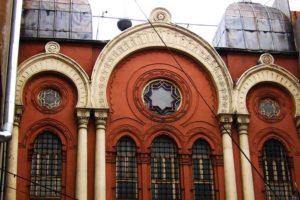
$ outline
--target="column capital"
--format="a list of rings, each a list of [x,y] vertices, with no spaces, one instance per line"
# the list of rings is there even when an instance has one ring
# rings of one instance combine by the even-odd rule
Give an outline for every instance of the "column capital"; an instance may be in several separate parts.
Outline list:
[[[239,114],[237,115],[237,119],[238,131],[239,135],[246,134],[248,134],[248,129],[250,121],[250,116],[247,114]]]
[[[231,134],[231,127],[233,120],[233,115],[231,114],[220,114],[218,115],[219,119],[219,124],[220,126],[222,136],[224,134]]]
[[[23,105],[15,105],[15,110],[14,121],[13,125],[15,126],[19,126],[21,119],[22,114],[24,109]]]
[[[108,114],[108,109],[95,109],[94,111],[95,119],[96,129],[105,129],[106,126],[106,122]]]
[[[87,128],[88,120],[89,122],[90,113],[90,109],[86,108],[77,108],[76,110],[77,114],[78,126],[80,128]]]
[[[297,130],[299,138],[300,136],[300,116],[296,116],[295,119],[295,123]]]

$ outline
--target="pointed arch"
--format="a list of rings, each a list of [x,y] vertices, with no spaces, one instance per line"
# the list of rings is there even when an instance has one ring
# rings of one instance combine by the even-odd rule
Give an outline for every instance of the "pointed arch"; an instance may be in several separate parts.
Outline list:
[[[70,58],[62,54],[58,53],[51,53],[47,52],[47,53],[38,54],[28,59],[19,65],[17,74],[16,93],[16,105],[24,105],[22,101],[23,90],[27,82],[34,76],[39,73],[46,72],[55,72],[63,75],[69,78],[73,82],[76,87],[78,94],[77,104],[76,107],[89,107],[90,90],[88,74],[82,69],[80,65]]]
[[[109,42],[97,58],[92,75],[91,93],[92,95],[92,105],[97,108],[108,108],[107,91],[108,81],[114,69],[122,59],[137,51],[149,48],[165,48],[164,43],[161,41],[156,32],[158,32],[165,43],[170,49],[181,52],[193,58],[204,66],[215,86],[218,99],[218,113],[232,113],[232,80],[228,70],[223,61],[214,48],[201,38],[195,34],[181,27],[179,27],[169,23],[157,22],[153,22],[153,27],[149,24],[142,24],[127,30]]]
[[[238,81],[235,90],[236,95],[235,100],[235,107],[237,114],[249,114],[246,104],[246,100],[248,92],[256,85],[262,83],[267,82],[274,83],[281,86],[287,90],[292,97],[294,102],[295,108],[295,116],[300,116],[300,87],[299,80],[292,74],[288,71],[282,67],[274,64],[262,64],[253,67],[243,73],[241,77]]]

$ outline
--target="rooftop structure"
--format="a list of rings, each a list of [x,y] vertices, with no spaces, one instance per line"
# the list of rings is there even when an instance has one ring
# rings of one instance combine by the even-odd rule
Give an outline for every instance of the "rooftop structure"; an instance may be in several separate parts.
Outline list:
[[[257,3],[247,2],[237,2],[229,5],[220,24],[213,40],[213,46],[218,47],[240,48],[244,49],[257,50],[284,51],[292,51],[295,49],[293,39],[293,33],[291,24],[288,17],[276,8],[265,6]]]
[[[24,37],[52,38],[58,38],[81,39],[92,39],[92,17],[90,5],[88,0],[25,0],[23,4],[23,8],[21,30],[21,36]]]

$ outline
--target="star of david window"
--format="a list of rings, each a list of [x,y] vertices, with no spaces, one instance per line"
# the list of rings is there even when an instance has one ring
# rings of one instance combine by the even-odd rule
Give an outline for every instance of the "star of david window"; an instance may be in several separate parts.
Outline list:
[[[265,99],[261,99],[259,103],[259,113],[266,119],[274,119],[278,117],[280,113],[280,107],[278,102],[270,98],[263,98]]]
[[[61,95],[57,90],[50,88],[45,88],[41,90],[38,95],[38,102],[41,107],[50,110],[56,108],[61,104]]]
[[[145,88],[143,93],[143,97],[144,103],[149,110],[157,114],[162,115],[167,115],[171,114],[175,112],[179,109],[181,102],[182,98],[179,89],[175,85],[170,82],[166,80],[157,80],[150,82]]]

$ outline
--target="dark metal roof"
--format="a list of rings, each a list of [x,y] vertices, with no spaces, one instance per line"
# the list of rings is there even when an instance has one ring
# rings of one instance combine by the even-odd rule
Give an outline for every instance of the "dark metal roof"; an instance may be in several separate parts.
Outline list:
[[[58,38],[81,39],[92,39],[92,17],[90,5],[88,0],[24,0],[23,7],[21,30],[21,36],[24,37],[51,38]]]
[[[290,21],[282,12],[274,8],[265,6],[257,3],[247,2],[240,2],[229,5],[214,37],[213,42],[213,46],[218,47],[240,48],[245,49],[279,51],[294,51],[294,44],[292,28]]]

